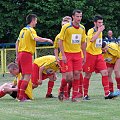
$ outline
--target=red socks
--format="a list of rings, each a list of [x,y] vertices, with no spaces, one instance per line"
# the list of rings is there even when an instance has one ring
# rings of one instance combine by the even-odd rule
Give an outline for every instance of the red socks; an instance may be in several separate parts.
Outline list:
[[[19,80],[18,83],[18,88],[17,97],[19,100],[20,88],[21,84],[23,80]]]
[[[111,92],[115,91],[114,90],[113,82],[109,82],[109,91]]]
[[[79,82],[79,80],[78,79],[74,79],[74,81],[72,81],[72,90],[73,88],[72,95],[72,99],[73,99],[77,98],[78,92],[79,86],[78,88]]]
[[[0,98],[6,95],[6,93],[5,92],[1,90],[0,93]]]
[[[102,84],[104,88],[104,91],[106,97],[109,93],[109,85],[108,76],[102,76]]]
[[[50,81],[49,80],[48,85],[47,95],[49,95],[53,92],[52,91],[54,85],[54,81]]]
[[[88,95],[89,82],[89,79],[88,78],[84,78],[83,83],[84,92],[84,96]]]
[[[27,99],[28,98],[26,94],[25,95],[25,91],[28,85],[28,81],[24,80],[21,81],[20,79],[21,83],[18,96],[19,96],[18,99],[20,100]]]
[[[120,91],[120,78],[116,78],[117,85],[117,89],[119,89]]]
[[[62,92],[64,91],[65,86],[67,86],[67,83],[65,79],[63,78],[61,82],[61,85],[59,91]]]
[[[68,82],[68,97],[70,97],[70,94],[72,86],[72,82]]]
[[[82,73],[80,73],[80,77],[79,84],[79,94],[83,95],[83,77]]]

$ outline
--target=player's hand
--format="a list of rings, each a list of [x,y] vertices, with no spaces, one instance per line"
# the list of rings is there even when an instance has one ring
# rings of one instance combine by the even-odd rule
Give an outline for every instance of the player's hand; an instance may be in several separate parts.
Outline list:
[[[98,31],[102,32],[105,28],[104,24],[103,26],[102,24],[99,28],[98,26]]]
[[[49,43],[53,44],[53,41],[50,39],[48,39],[47,42],[51,42]]]
[[[38,80],[38,85],[42,85],[42,80]]]

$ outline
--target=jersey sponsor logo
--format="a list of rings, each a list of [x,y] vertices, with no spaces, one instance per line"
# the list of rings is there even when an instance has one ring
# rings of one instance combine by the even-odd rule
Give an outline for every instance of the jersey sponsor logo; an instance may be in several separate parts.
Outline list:
[[[102,46],[102,39],[101,38],[97,38],[96,41],[95,45],[97,49],[98,48],[101,48]]]
[[[81,42],[81,34],[72,34],[72,36],[71,43],[74,44],[80,44]]]

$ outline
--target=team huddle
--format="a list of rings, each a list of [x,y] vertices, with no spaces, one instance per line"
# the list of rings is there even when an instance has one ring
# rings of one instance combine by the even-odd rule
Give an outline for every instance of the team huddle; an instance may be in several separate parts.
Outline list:
[[[90,81],[93,72],[100,73],[102,77],[102,84],[104,92],[104,99],[111,99],[120,95],[120,48],[118,44],[112,42],[108,44],[102,41],[102,33],[105,28],[103,24],[103,20],[102,16],[98,15],[94,16],[94,27],[88,30],[87,35],[84,26],[80,24],[82,17],[82,11],[78,10],[74,10],[72,14],[72,18],[69,16],[64,16],[61,23],[62,27],[60,33],[56,37],[54,43],[54,55],[48,55],[37,58],[33,61],[32,58],[35,52],[36,42],[49,42],[53,44],[53,41],[50,39],[39,37],[34,29],[37,23],[37,17],[35,14],[31,14],[26,17],[26,21],[28,25],[21,30],[18,38],[16,44],[16,63],[11,63],[7,66],[9,71],[13,75],[17,78],[11,83],[6,83],[0,86],[0,98],[8,94],[19,101],[23,102],[32,100],[33,96],[32,91],[42,84],[43,80],[49,78],[47,91],[46,94],[46,98],[55,98],[52,94],[52,90],[54,86],[54,81],[57,80],[56,72],[61,72],[62,76],[58,94],[58,100],[62,101],[71,99],[72,102],[79,102],[79,98],[83,98],[83,100],[91,100],[88,93]],[[112,78],[112,74],[113,70],[115,74],[115,78],[117,85],[117,91],[114,91],[114,87]]]

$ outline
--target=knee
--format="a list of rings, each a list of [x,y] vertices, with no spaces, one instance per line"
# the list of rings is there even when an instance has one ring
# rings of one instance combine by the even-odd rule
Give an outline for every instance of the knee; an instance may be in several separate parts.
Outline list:
[[[73,81],[73,76],[72,75],[68,75],[66,78],[66,81]]]
[[[86,78],[90,79],[92,73],[85,73],[85,78]]]
[[[74,71],[74,79],[80,79],[80,71],[76,71],[75,73]]]
[[[108,76],[108,71],[106,70],[104,70],[101,72],[102,76]]]
[[[116,78],[120,78],[120,72],[116,70],[114,71],[115,75]]]

